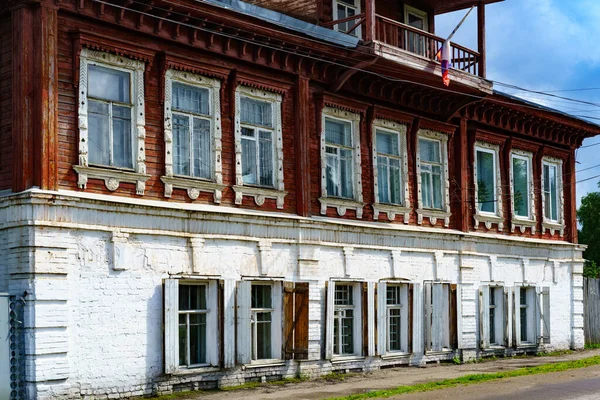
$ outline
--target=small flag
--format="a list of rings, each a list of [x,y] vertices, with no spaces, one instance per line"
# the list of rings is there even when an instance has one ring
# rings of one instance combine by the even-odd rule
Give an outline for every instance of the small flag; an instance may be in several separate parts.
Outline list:
[[[449,86],[450,82],[449,70],[451,66],[451,44],[449,40],[446,40],[443,45],[439,52],[437,53],[438,59],[441,63],[442,71],[442,80],[445,86]]]

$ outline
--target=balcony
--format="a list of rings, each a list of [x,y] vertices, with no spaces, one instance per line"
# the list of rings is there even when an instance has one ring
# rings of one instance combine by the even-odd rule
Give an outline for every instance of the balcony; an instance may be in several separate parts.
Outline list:
[[[493,90],[491,83],[485,79],[486,74],[485,57],[485,5],[503,0],[411,0],[412,6],[404,5],[394,6],[397,2],[389,0],[364,0],[364,9],[360,9],[358,0],[354,2],[356,8],[352,9],[352,0],[334,0],[334,5],[338,4],[339,9],[333,16],[333,20],[320,24],[357,37],[377,55],[384,59],[424,72],[426,80],[428,74],[441,75],[441,66],[436,57],[446,39],[435,35],[435,15],[452,11],[462,10],[466,13],[466,8],[476,6],[477,22],[478,50],[473,50],[451,41],[451,81],[489,93]],[[376,14],[376,9],[381,12]]]

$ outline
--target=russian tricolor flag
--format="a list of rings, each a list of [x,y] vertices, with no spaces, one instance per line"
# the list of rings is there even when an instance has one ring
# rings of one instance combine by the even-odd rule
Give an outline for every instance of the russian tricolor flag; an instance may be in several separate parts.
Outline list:
[[[440,60],[442,69],[442,80],[445,86],[449,86],[450,82],[449,70],[451,66],[451,44],[449,40],[446,40],[443,44],[442,48],[438,53],[438,59]]]

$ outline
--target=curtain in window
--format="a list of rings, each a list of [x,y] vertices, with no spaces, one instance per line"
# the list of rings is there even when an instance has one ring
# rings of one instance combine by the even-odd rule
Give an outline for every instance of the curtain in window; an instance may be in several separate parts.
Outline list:
[[[254,130],[246,128],[242,128],[242,137],[241,141],[242,147],[242,166],[243,184],[256,184],[257,182],[256,147],[254,135]]]
[[[552,165],[544,164],[544,193],[545,213],[545,217],[554,221],[558,220],[558,210],[557,187],[557,167]]]
[[[513,168],[513,192],[514,200],[513,198],[514,211],[517,216],[529,217],[529,187],[528,176],[529,164],[528,160],[517,158],[512,158]]]
[[[193,123],[193,140],[192,144],[193,152],[194,170],[193,176],[208,179],[212,177],[212,169],[211,142],[210,121],[198,118],[194,118]]]
[[[271,103],[256,100],[244,97],[242,97],[240,106],[241,108],[241,122],[260,126],[273,127]]]
[[[479,210],[485,212],[495,213],[495,191],[494,154],[489,152],[477,151],[477,183],[478,205]]]
[[[350,122],[336,121],[326,119],[325,124],[325,138],[328,145],[326,148],[326,153],[327,164],[326,168],[327,186],[327,195],[337,197],[354,198],[353,185],[353,150],[344,147],[352,148],[351,127]]]
[[[108,101],[123,103],[130,103],[130,73],[113,69],[92,65],[88,65],[88,96],[91,97]]]
[[[177,114],[173,114],[173,164],[174,174],[179,175],[190,175],[190,150],[189,143],[190,145],[189,124],[189,117]]]
[[[419,139],[419,150],[421,163],[422,162],[440,163],[440,142],[436,141],[423,139]]]
[[[196,114],[209,115],[209,93],[208,89],[200,88],[183,84],[174,81],[172,88],[173,98],[172,103],[172,107],[174,110],[185,111]]]
[[[110,140],[109,136],[110,128],[110,115],[109,110],[110,104],[89,100],[88,105],[88,140],[89,164],[106,165],[110,165],[110,159],[109,146]]]
[[[260,170],[260,185],[265,186],[273,186],[274,182],[273,173],[274,175],[273,166],[273,148],[272,133],[267,131],[259,131],[259,152],[260,158],[259,162]]]

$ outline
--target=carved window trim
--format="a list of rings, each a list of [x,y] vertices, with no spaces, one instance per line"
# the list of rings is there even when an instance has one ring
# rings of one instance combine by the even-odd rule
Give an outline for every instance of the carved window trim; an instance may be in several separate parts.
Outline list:
[[[337,108],[324,106],[321,115],[321,127],[320,140],[321,148],[320,152],[321,160],[321,197],[318,199],[321,205],[320,213],[325,216],[328,207],[336,208],[338,216],[344,216],[349,208],[355,210],[357,218],[361,219],[363,214],[363,208],[365,204],[363,203],[362,182],[361,150],[360,141],[360,121],[361,117],[359,113],[355,113]],[[327,196],[326,157],[326,147],[325,122],[327,117],[344,121],[351,124],[351,128],[353,144],[353,192],[354,198],[350,199],[336,198]]]
[[[189,199],[196,200],[201,192],[213,193],[214,203],[221,203],[222,191],[225,187],[222,176],[222,157],[221,153],[222,147],[221,112],[220,94],[221,84],[220,80],[207,77],[194,73],[172,69],[168,69],[165,74],[164,127],[165,155],[165,176],[161,177],[161,181],[165,184],[164,196],[170,198],[174,188],[186,189]],[[173,144],[172,121],[172,88],[173,82],[177,82],[209,90],[209,109],[211,125],[211,135],[212,171],[213,175],[211,180],[189,176],[173,175]]]
[[[533,181],[533,153],[521,150],[513,149],[510,154],[510,183],[509,190],[510,188],[511,224],[511,233],[514,233],[517,228],[519,229],[521,233],[525,233],[527,227],[531,228],[531,233],[535,235],[536,229],[536,224],[535,193]],[[514,158],[527,159],[529,164],[529,177],[528,181],[529,191],[529,218],[517,216],[515,215],[514,200],[514,181],[513,160]]]
[[[283,209],[285,196],[287,195],[284,185],[283,156],[282,123],[282,98],[281,94],[275,93],[252,87],[240,85],[236,87],[235,98],[235,130],[234,134],[235,142],[235,163],[236,181],[233,187],[235,194],[235,204],[242,205],[243,196],[250,196],[254,198],[256,205],[262,206],[266,198],[276,199],[277,209]],[[247,97],[256,100],[270,102],[272,105],[272,111],[274,123],[273,131],[275,136],[274,138],[275,150],[273,167],[274,169],[274,188],[265,187],[250,185],[244,185],[242,173],[242,148],[241,125],[241,97]]]
[[[450,211],[449,188],[448,153],[448,134],[430,129],[419,129],[416,140],[416,167],[418,200],[417,209],[417,221],[419,225],[422,225],[424,217],[428,218],[431,224],[435,225],[438,219],[444,219],[444,227],[449,227],[451,213]],[[444,177],[441,180],[444,186],[442,192],[444,205],[443,203],[442,209],[427,209],[423,208],[422,197],[421,162],[419,143],[420,138],[440,141],[440,145]]]
[[[562,170],[563,172],[563,160],[551,157],[543,157],[542,162],[541,178],[542,180],[542,229],[544,233],[548,229],[553,236],[555,231],[559,231],[560,236],[563,237],[565,228],[564,209],[564,192]],[[557,221],[546,218],[545,211],[544,181],[544,165],[554,166],[557,170],[557,185],[558,217]]]
[[[85,190],[89,178],[104,180],[106,188],[111,191],[117,190],[121,182],[136,183],[136,194],[143,195],[145,190],[145,183],[151,176],[146,174],[145,142],[144,76],[145,62],[135,60],[119,55],[89,49],[84,47],[81,51],[79,56],[80,62],[79,85],[78,89],[79,97],[78,117],[79,131],[79,164],[73,167],[78,175],[78,187]],[[134,171],[108,167],[89,166],[88,141],[88,100],[87,96],[88,80],[88,65],[99,65],[109,68],[125,69],[131,73],[133,90],[131,94],[135,128],[133,130],[135,151],[134,160]]]
[[[474,148],[473,168],[474,190],[475,206],[474,225],[477,229],[480,223],[485,224],[486,229],[490,230],[493,223],[497,223],[498,231],[503,231],[504,222],[503,205],[501,200],[502,198],[502,192],[501,171],[499,159],[500,153],[500,146],[484,142],[476,142]],[[494,154],[495,184],[494,193],[495,191],[494,197],[496,201],[496,212],[492,213],[480,211],[478,205],[478,180],[477,157],[478,150]]]
[[[397,215],[402,215],[404,224],[409,223],[409,214],[411,210],[409,191],[408,159],[406,139],[407,129],[407,125],[383,119],[376,119],[373,121],[372,134],[372,148],[373,166],[374,188],[374,204],[372,205],[374,212],[374,219],[379,219],[379,213],[386,213],[389,220],[394,221]],[[399,139],[399,150],[401,165],[401,172],[403,191],[403,198],[401,204],[380,203],[379,198],[378,169],[377,130],[398,135]]]

